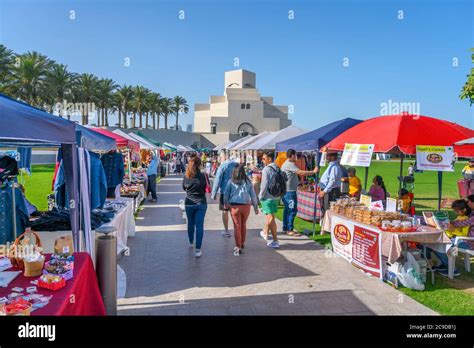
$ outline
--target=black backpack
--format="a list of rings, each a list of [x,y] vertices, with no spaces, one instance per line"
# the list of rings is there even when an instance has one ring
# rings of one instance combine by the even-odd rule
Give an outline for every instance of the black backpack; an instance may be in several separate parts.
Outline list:
[[[273,167],[271,167],[272,169],[275,173],[271,179],[268,186],[268,191],[272,196],[277,197],[281,197],[285,195],[286,193],[286,177],[283,172],[279,169],[280,168],[276,169]]]

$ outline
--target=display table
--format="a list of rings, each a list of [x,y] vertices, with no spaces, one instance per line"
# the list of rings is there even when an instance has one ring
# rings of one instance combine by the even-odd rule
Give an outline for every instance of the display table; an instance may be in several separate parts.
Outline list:
[[[60,290],[54,291],[37,287],[39,294],[46,295],[53,295],[52,299],[45,307],[37,309],[31,312],[31,316],[102,316],[107,315],[99,288],[96,275],[90,255],[85,252],[74,253],[74,277],[66,282],[66,286]],[[11,282],[7,288],[0,288],[0,297],[5,297],[12,292],[11,288],[20,287],[24,289],[28,287],[33,286],[30,282],[40,277],[25,277],[21,274]],[[51,254],[46,254],[45,257],[48,261]],[[9,270],[19,270],[13,268]]]
[[[393,263],[399,259],[402,253],[404,242],[416,242],[430,247],[436,245],[436,249],[446,251],[451,243],[451,241],[442,230],[438,230],[429,226],[421,226],[422,231],[414,232],[387,232],[380,230],[382,234],[382,255],[388,258],[388,262]],[[377,228],[377,227],[357,222],[342,215],[328,210],[325,214],[321,228],[321,234],[327,233],[331,233],[331,223],[332,217],[336,216],[342,219],[351,221],[355,224],[372,228]]]
[[[123,201],[127,204],[116,213],[113,219],[109,222],[101,226],[111,226],[117,229],[117,255],[124,251],[128,251],[127,240],[129,236],[135,236],[134,204],[134,199],[122,197],[119,199]],[[34,231],[39,234],[43,246],[43,250],[48,253],[52,253],[54,250],[54,243],[56,239],[62,236],[72,236],[72,231]]]
[[[297,208],[298,210],[297,217],[307,221],[313,221],[313,217],[315,213],[316,220],[320,220],[321,216],[321,206],[319,197],[315,200],[317,193],[313,192],[303,191],[297,190]],[[316,203],[316,213],[314,211]]]

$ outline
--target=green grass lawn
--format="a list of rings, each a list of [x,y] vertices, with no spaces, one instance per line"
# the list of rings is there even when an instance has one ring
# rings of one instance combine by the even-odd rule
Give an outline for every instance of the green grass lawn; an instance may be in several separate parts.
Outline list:
[[[435,285],[431,285],[431,275],[428,275],[425,291],[417,291],[401,287],[400,291],[428,307],[443,315],[474,315],[474,273],[466,273],[460,256],[456,266],[461,272],[461,276],[451,280],[438,274],[435,275]],[[415,173],[415,205],[418,213],[424,210],[437,210],[438,177],[436,172],[425,172],[423,173]],[[392,198],[398,191],[398,180],[400,165],[398,161],[383,162],[373,161],[369,170],[367,190],[374,175],[381,175]],[[443,198],[449,198],[454,199],[458,198],[457,180],[462,177],[461,170],[465,163],[456,163],[454,173],[443,173]],[[314,237],[310,233],[309,238],[322,245],[331,244],[330,234],[320,235],[320,225],[316,224],[316,233]],[[307,231],[312,231],[312,223],[296,217],[295,222],[295,229],[300,232]],[[365,168],[357,168],[357,174],[364,184]],[[281,205],[276,216],[281,221],[283,214],[283,208]],[[409,161],[404,163],[404,176],[408,167]],[[441,210],[450,210],[448,207]]]
[[[53,178],[55,165],[32,165],[31,172],[32,170],[31,176],[24,175],[23,177],[25,181],[24,183],[26,195],[27,199],[33,204],[40,210],[43,211],[47,210],[47,197],[52,191],[52,180]]]

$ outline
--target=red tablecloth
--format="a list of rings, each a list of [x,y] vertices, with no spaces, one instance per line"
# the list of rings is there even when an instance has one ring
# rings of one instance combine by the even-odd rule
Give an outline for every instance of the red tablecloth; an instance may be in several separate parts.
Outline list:
[[[57,291],[53,291],[37,287],[39,294],[48,295],[53,295],[52,299],[45,307],[34,310],[30,315],[39,316],[101,316],[106,314],[105,309],[99,288],[96,275],[90,255],[87,253],[79,252],[74,254],[74,277],[67,282],[65,287]],[[0,297],[5,297],[12,292],[11,288],[20,287],[26,290],[26,287],[35,286],[29,282],[40,277],[25,277],[21,274],[14,280],[10,284],[8,288],[0,288]],[[45,254],[46,260],[49,260],[51,254]],[[9,270],[18,270],[14,268]]]

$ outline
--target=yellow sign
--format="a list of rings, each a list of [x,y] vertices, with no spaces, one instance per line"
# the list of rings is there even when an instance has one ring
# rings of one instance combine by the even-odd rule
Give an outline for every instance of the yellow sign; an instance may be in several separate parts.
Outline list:
[[[360,197],[360,202],[364,204],[368,209],[369,207],[370,209],[372,200],[371,196],[365,195],[362,194]]]

